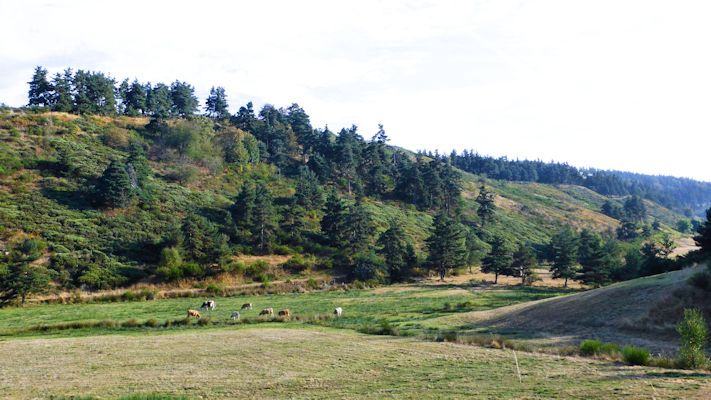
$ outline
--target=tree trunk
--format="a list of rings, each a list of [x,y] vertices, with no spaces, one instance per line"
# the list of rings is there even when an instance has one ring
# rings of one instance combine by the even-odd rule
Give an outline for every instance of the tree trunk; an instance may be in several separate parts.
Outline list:
[[[497,284],[498,282],[498,278],[499,274],[497,271],[495,274],[495,279],[494,284]]]
[[[568,279],[566,276],[564,283],[564,288],[567,288],[568,286]]]
[[[441,268],[439,272],[440,274],[440,281],[444,281],[444,278],[446,273],[446,269],[442,268],[442,270]]]

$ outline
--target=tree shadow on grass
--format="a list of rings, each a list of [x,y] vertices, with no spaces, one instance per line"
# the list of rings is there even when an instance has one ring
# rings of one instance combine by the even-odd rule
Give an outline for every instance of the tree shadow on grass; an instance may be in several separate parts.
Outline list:
[[[46,198],[52,200],[59,204],[71,209],[81,211],[92,209],[94,209],[86,192],[82,190],[59,190],[51,188],[41,188],[40,193]]]

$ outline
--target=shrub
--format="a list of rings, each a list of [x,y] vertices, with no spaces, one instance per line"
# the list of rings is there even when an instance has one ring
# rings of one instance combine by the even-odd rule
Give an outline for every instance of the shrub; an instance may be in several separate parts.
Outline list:
[[[319,289],[319,287],[318,283],[315,279],[311,278],[309,278],[306,283],[307,288],[312,289],[310,290],[315,290]]]
[[[697,309],[684,309],[684,319],[677,325],[676,329],[681,337],[681,344],[678,359],[679,366],[683,368],[696,369],[704,368],[708,363],[704,350],[708,336],[708,328],[702,314]]]
[[[204,290],[205,290],[206,293],[216,295],[221,294],[224,292],[224,288],[222,285],[215,283],[209,283]]]
[[[144,326],[153,328],[158,326],[158,321],[155,319],[152,318],[145,321]]]
[[[650,360],[650,354],[648,350],[644,348],[640,347],[632,346],[627,346],[622,349],[623,361],[631,365],[648,365]]]
[[[111,127],[105,131],[101,137],[102,142],[106,145],[113,148],[120,149],[124,149],[128,146],[131,133],[127,130],[123,128],[115,127]]]
[[[689,284],[700,289],[707,291],[711,291],[711,274],[707,271],[701,271],[692,275],[689,279]]]
[[[580,345],[580,354],[584,356],[590,356],[599,354],[602,346],[602,342],[598,340],[584,340]]]
[[[259,260],[247,266],[245,273],[248,276],[254,278],[266,273],[270,269],[270,265],[265,261]]]
[[[373,253],[359,253],[354,258],[352,274],[355,279],[363,281],[371,281],[382,282],[384,278],[384,266],[382,260]]]
[[[121,323],[121,325],[122,328],[134,328],[139,326],[139,324],[136,319],[130,319]]]
[[[297,254],[293,256],[282,265],[283,268],[293,273],[299,273],[305,271],[313,266],[313,262],[305,260],[303,256]]]
[[[210,324],[211,321],[209,317],[205,317],[207,318],[202,318],[197,320],[197,324],[200,326],[205,326],[209,324]]]

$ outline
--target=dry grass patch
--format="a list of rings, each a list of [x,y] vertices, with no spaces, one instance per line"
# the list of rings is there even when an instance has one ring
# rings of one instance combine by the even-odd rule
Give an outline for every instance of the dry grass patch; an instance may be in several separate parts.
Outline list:
[[[485,398],[518,399],[549,398],[604,398],[647,399],[654,395],[658,398],[703,398],[711,388],[709,377],[680,372],[669,375],[665,370],[621,366],[599,361],[522,353],[517,353],[521,374],[521,382],[517,376],[512,352],[446,343],[423,342],[410,339],[363,335],[342,331],[311,329],[263,329],[219,330],[163,335],[86,337],[82,338],[18,340],[0,343],[0,389],[4,397],[16,399],[77,395],[113,398],[134,393],[160,393],[210,399],[233,398]]]

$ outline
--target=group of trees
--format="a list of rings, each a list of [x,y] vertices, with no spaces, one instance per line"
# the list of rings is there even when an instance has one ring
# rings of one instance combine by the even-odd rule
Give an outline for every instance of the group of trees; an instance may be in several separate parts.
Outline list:
[[[130,82],[127,78],[118,84],[115,79],[101,72],[65,69],[62,73],[57,73],[50,79],[46,68],[37,66],[30,82],[29,81],[28,105],[48,108],[54,111],[106,115],[151,116],[157,118],[165,118],[179,116],[192,116],[198,112],[199,101],[195,94],[194,87],[185,82],[176,81],[169,85],[163,83],[151,84],[150,82],[142,83],[137,80]],[[227,99],[224,89],[220,87],[213,87],[206,101],[205,111],[206,115],[217,118],[229,118]]]
[[[449,157],[453,165],[468,172],[485,175],[490,178],[513,181],[537,182],[551,184],[570,184],[584,186],[603,195],[626,196],[632,195],[641,197],[680,211],[699,210],[709,206],[711,197],[711,184],[684,178],[645,175],[625,172],[579,169],[564,163],[546,162],[538,160],[510,160],[505,157],[497,158],[481,155],[475,152],[466,150],[459,154],[453,151]]]

